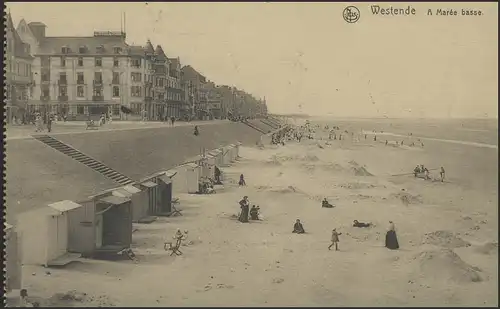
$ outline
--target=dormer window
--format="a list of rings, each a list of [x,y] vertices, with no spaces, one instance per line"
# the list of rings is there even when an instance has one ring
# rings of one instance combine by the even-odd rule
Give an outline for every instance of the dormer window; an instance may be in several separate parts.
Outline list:
[[[104,51],[104,46],[102,45],[96,47],[96,52],[99,53],[103,53]]]
[[[62,54],[68,54],[69,52],[69,47],[65,46],[64,45],[61,49]]]
[[[86,46],[80,46],[79,49],[79,53],[82,54],[86,53],[87,49]]]
[[[122,52],[122,48],[120,47],[114,47],[114,53],[116,54],[120,54]]]

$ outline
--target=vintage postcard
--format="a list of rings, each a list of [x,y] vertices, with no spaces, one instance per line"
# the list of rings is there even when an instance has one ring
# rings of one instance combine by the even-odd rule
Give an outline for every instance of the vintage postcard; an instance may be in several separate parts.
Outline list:
[[[409,2],[290,3],[270,2],[126,2],[15,2],[7,2],[4,13],[4,189],[4,304],[9,307],[200,306],[473,306],[498,306],[498,4],[494,2],[429,3]]]

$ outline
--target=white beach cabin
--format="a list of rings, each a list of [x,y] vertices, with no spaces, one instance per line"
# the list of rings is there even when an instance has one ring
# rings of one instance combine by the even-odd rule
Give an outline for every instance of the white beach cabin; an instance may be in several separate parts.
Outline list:
[[[72,242],[78,241],[77,235],[72,232],[79,223],[79,219],[80,219],[78,210],[83,208],[81,205],[68,200],[65,200],[48,205],[49,209],[49,213],[46,217],[46,238],[44,242],[44,258],[42,263],[45,267],[54,266],[63,266],[81,257],[81,254],[77,253],[70,253],[72,245]]]
[[[21,247],[19,243],[19,238],[17,232],[13,226],[7,223],[4,223],[5,256],[5,261],[4,265],[5,269],[4,277],[5,287],[4,285],[5,292],[9,292],[13,290],[17,290],[21,289],[22,285],[22,275],[21,260],[22,256],[21,252]]]
[[[115,196],[117,196],[131,199],[132,205],[132,222],[137,223],[142,223],[145,219],[149,224],[150,220],[146,220],[149,216],[148,211],[149,207],[149,196],[147,190],[142,190],[138,188],[133,185],[128,185],[121,188],[114,190],[112,194]]]

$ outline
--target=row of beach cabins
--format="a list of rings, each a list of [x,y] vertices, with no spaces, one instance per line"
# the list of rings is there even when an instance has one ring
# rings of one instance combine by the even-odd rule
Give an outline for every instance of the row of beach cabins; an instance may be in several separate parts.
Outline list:
[[[5,231],[6,261],[6,287],[8,291],[21,289],[21,265],[63,266],[81,257],[95,257],[116,254],[130,248],[132,241],[133,223],[149,223],[159,216],[168,216],[175,211],[175,195],[181,193],[197,193],[199,189],[199,181],[204,178],[214,179],[215,166],[220,167],[228,166],[238,158],[241,143],[236,143],[199,155],[172,169],[156,173],[135,183],[102,192],[83,201],[76,202],[67,200],[57,202],[44,207],[41,211],[39,226],[30,234],[25,233],[20,237],[13,226],[6,223]]]

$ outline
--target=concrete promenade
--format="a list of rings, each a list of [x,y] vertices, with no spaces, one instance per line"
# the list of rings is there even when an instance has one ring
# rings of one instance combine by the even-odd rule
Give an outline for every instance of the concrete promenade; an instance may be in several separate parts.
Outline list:
[[[209,121],[176,122],[173,127],[169,122],[152,122],[130,121],[117,121],[110,123],[103,124],[98,130],[86,130],[86,123],[83,121],[59,122],[52,124],[52,130],[49,135],[88,133],[94,133],[106,131],[113,131],[130,130],[156,128],[169,128],[185,126],[192,126],[199,125],[197,126],[219,124],[229,122],[228,120],[213,120]],[[5,140],[24,139],[32,138],[31,135],[36,134],[47,134],[46,126],[43,132],[35,132],[35,125],[17,125],[19,126],[6,125],[6,136]]]

